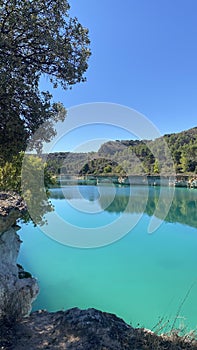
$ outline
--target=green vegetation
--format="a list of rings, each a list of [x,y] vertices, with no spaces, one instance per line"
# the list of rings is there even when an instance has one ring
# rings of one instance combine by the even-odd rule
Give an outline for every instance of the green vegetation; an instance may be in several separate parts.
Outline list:
[[[93,159],[91,160],[83,166],[79,173],[80,176],[83,175],[95,174],[93,175],[101,174],[111,174],[113,170],[113,173],[118,170],[122,170],[115,161],[111,161],[110,159],[100,158],[96,158],[98,159]]]
[[[65,116],[65,110],[61,103],[51,103],[52,96],[46,91],[44,92],[39,90],[39,80],[42,75],[48,76],[51,83],[56,87],[59,85],[64,89],[70,88],[74,84],[85,80],[83,75],[87,68],[87,60],[90,55],[89,48],[89,41],[87,29],[82,27],[78,20],[69,16],[69,5],[67,0],[58,1],[54,0],[47,0],[43,2],[42,0],[9,0],[11,1],[1,0],[0,5],[0,100],[0,127],[1,131],[0,138],[0,158],[1,162],[10,159],[20,151],[24,150],[33,133],[37,130],[39,126],[48,121],[36,145],[39,151],[43,140],[48,141],[55,133],[51,121],[54,120],[63,120]]]
[[[37,179],[38,175],[43,176],[44,180],[44,184],[47,189],[52,185],[53,185],[55,181],[52,175],[49,171],[46,171],[46,163],[44,163],[41,157],[34,155],[30,155],[24,159],[26,159],[25,164],[23,162],[24,156],[24,152],[20,152],[17,156],[13,156],[12,162],[7,161],[0,169],[0,189],[4,191],[8,190],[12,190],[21,193],[21,180],[22,172],[21,174],[22,162],[23,164],[23,194],[24,192],[24,188],[29,182],[33,178]]]
[[[88,30],[81,25],[76,18],[71,18],[69,14],[69,4],[67,0],[58,1],[54,0],[12,0],[8,1],[2,0],[0,4],[0,118],[0,188],[20,190],[20,166],[22,162],[22,155],[36,130],[42,125],[42,130],[33,146],[37,151],[41,150],[43,141],[48,142],[56,134],[52,123],[58,120],[63,121],[66,114],[65,108],[59,103],[53,103],[51,94],[47,91],[39,91],[39,80],[43,75],[48,77],[54,88],[59,85],[64,89],[71,88],[73,84],[85,81],[84,74],[88,67],[87,62],[90,55],[89,46]]]
[[[157,139],[153,141],[110,141],[101,146],[100,150],[98,152],[99,156],[107,157],[119,163],[128,174],[157,174],[161,171],[163,173],[170,174],[172,167],[172,159],[174,163],[175,173],[197,173],[197,126],[195,128],[175,134],[169,134]]]
[[[69,14],[69,4],[67,0],[58,1],[54,0],[9,0],[0,0],[0,125],[0,189],[16,191],[24,196],[34,222],[40,224],[44,223],[44,214],[54,209],[47,199],[46,190],[54,181],[52,172],[46,166],[45,160],[41,157],[34,155],[24,156],[24,151],[31,142],[34,134],[39,127],[39,133],[36,138],[36,142],[32,142],[31,147],[40,154],[43,142],[49,142],[56,133],[53,126],[55,121],[65,121],[66,111],[62,104],[52,102],[52,95],[47,91],[40,91],[39,87],[40,77],[46,76],[55,89],[58,85],[65,89],[71,88],[73,84],[85,81],[84,74],[88,67],[87,63],[90,55],[89,46],[88,30],[81,25],[76,18],[71,18]],[[57,166],[53,167],[53,173],[57,171]],[[29,213],[24,219],[29,221]],[[21,189],[21,177],[23,178]],[[31,188],[28,187],[31,182]]]
[[[120,141],[110,141],[103,144],[100,148],[98,152],[84,153],[75,153],[61,152],[48,155],[47,165],[49,170],[56,175],[61,174],[81,176],[90,175],[118,175],[122,176],[129,175],[156,175],[161,173],[169,175],[173,172],[192,175],[197,173],[197,126],[195,128],[175,134],[166,135],[153,141],[126,140]]]
[[[12,157],[12,162],[6,161],[0,168],[0,189],[3,190],[13,190],[19,192],[20,192],[21,184],[21,169],[23,156],[23,152],[22,152],[18,154],[20,155],[16,155]]]
[[[46,195],[48,195],[48,188],[52,185],[54,185],[55,181],[53,177],[49,171],[46,171],[46,164],[43,159],[38,156],[34,155],[29,155],[24,157],[24,152],[20,152],[19,155],[13,157],[12,162],[6,162],[0,169],[0,189],[7,191],[15,191],[21,194],[25,200],[28,206],[29,212],[34,214],[32,218],[34,222],[41,225],[45,223],[44,216],[47,213],[53,210],[53,208],[50,202],[46,200]],[[23,216],[24,221],[29,221],[30,217],[28,213]],[[23,178],[22,185],[21,187],[21,178]],[[31,184],[31,189],[29,185],[29,184]],[[21,173],[21,168],[23,170]]]

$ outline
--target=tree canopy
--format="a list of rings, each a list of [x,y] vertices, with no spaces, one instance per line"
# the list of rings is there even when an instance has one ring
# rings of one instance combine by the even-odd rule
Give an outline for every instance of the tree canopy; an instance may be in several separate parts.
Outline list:
[[[90,55],[89,44],[88,30],[81,25],[76,18],[71,18],[69,14],[69,5],[67,0],[0,0],[0,114],[0,156],[2,161],[8,159],[13,155],[24,149],[27,142],[38,127],[46,121],[56,118],[64,119],[65,115],[65,108],[59,103],[51,103],[52,95],[48,92],[41,92],[39,89],[39,81],[42,74],[47,75],[54,88],[59,85],[64,89],[71,88],[73,84],[85,81],[84,74],[88,66],[88,59]],[[49,122],[47,132],[41,136],[47,140],[53,135],[53,131]]]
[[[149,174],[153,175],[162,174],[170,175],[173,169],[176,173],[197,174],[197,127],[175,134],[168,134],[154,140],[123,140],[109,141],[102,144],[98,152],[88,153],[53,153],[49,154],[47,162],[48,168],[52,173],[57,175],[61,173],[69,175],[102,175],[108,173],[116,175],[140,175]],[[172,163],[171,158],[173,161],[174,168],[172,168]]]

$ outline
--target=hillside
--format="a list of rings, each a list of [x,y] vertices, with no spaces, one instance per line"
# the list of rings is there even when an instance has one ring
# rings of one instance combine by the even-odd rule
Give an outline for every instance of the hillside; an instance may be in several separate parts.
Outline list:
[[[131,175],[158,174],[161,172],[164,174],[170,174],[175,170],[176,173],[193,174],[197,173],[197,127],[179,133],[167,134],[154,140],[123,140],[109,141],[103,144],[97,152],[83,153],[70,153],[66,152],[54,153],[48,155],[48,168],[55,174],[63,174],[80,176],[85,175],[99,175],[104,174]]]

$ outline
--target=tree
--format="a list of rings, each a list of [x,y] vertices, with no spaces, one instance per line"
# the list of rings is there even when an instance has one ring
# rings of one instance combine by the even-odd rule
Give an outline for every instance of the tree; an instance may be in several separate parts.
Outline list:
[[[112,171],[112,167],[110,165],[106,165],[103,170],[104,173],[111,173]]]
[[[84,175],[89,173],[90,167],[89,169],[89,165],[87,162],[82,168],[79,173],[79,175]]]
[[[187,154],[182,153],[180,160],[181,170],[183,173],[188,171],[189,163],[189,161],[186,155]]]
[[[67,0],[0,0],[0,121],[0,154],[2,162],[14,155],[25,148],[28,141],[37,128],[48,120],[47,130],[42,134],[37,146],[40,147],[43,140],[47,141],[55,133],[49,120],[58,119],[64,120],[65,114],[65,108],[60,104],[51,102],[52,96],[47,92],[41,92],[39,89],[39,81],[42,74],[47,75],[54,88],[59,85],[64,89],[71,88],[73,84],[85,81],[84,74],[88,66],[87,62],[90,55],[89,46],[88,30],[81,25],[76,18],[70,18],[69,13],[69,5]]]
[[[5,164],[4,165],[0,167],[0,190],[13,190],[18,192],[20,191],[21,183],[21,170],[23,155],[24,155],[21,151],[17,156],[13,156],[13,161],[11,162],[5,162]]]
[[[156,159],[154,165],[153,170],[154,174],[159,174],[160,172],[160,168],[158,159]]]

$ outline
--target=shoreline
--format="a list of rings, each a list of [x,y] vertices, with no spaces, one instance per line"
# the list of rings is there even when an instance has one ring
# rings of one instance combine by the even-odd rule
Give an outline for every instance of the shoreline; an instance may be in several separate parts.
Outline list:
[[[56,178],[56,184],[53,186],[76,185],[97,185],[104,184],[123,185],[128,186],[132,185],[151,186],[164,186],[188,188],[192,188],[197,189],[197,176],[185,175],[179,174],[175,176],[165,175],[130,175],[126,176],[112,175],[88,175],[81,177],[73,175],[66,175],[62,174]]]

